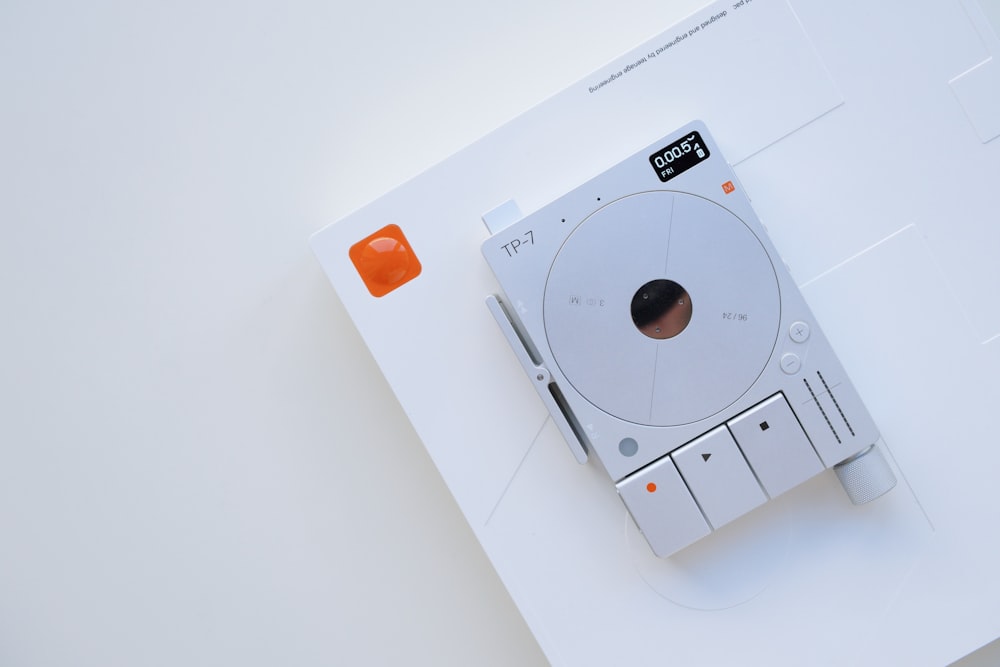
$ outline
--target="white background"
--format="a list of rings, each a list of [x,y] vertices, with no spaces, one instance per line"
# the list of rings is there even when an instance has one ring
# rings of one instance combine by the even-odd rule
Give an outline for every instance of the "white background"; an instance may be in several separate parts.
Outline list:
[[[2,665],[545,664],[543,656],[494,573],[307,246],[308,235],[377,197],[698,8],[703,2],[567,3],[489,2],[371,3],[55,3],[6,1],[0,7],[0,647]]]

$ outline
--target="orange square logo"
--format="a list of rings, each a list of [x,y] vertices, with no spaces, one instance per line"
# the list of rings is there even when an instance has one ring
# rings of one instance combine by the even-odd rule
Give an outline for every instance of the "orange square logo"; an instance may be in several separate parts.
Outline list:
[[[401,229],[397,225],[389,224],[351,246],[349,256],[368,290],[374,297],[382,297],[421,274],[422,267]]]
[[[735,187],[732,181],[727,181],[726,183],[722,184],[722,188],[725,194],[730,194],[735,191]]]

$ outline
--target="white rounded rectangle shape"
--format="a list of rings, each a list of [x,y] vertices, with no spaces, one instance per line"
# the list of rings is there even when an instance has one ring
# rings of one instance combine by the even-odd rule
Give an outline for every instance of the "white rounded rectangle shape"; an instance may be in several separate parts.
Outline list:
[[[728,422],[728,426],[741,450],[769,496],[773,498],[794,487],[822,471],[824,467],[797,419],[782,394],[778,393]]]
[[[767,501],[767,497],[744,458],[728,429],[723,425],[709,432],[675,451],[671,456],[673,460],[712,527],[716,529]]]
[[[709,534],[711,530],[670,457],[664,457],[626,478],[616,485],[619,494],[656,555],[660,557],[665,557]]]

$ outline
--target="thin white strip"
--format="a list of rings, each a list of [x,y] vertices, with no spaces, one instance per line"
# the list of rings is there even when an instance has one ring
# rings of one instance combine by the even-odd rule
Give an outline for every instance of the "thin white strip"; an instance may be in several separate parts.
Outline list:
[[[871,251],[902,233],[916,226],[911,223],[853,255],[814,277],[799,285],[799,288],[802,289],[822,278],[830,274],[854,260]]]

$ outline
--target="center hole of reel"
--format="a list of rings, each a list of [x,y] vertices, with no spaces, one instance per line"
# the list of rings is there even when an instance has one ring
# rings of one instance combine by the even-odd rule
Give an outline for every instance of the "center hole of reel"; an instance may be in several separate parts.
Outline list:
[[[640,332],[653,339],[669,339],[681,333],[688,325],[692,316],[692,305],[690,295],[681,285],[669,279],[658,279],[645,283],[633,296],[630,309],[633,322]]]

